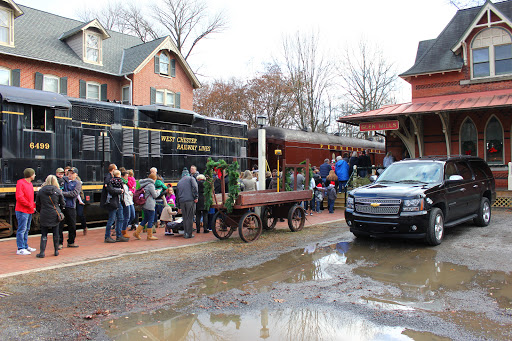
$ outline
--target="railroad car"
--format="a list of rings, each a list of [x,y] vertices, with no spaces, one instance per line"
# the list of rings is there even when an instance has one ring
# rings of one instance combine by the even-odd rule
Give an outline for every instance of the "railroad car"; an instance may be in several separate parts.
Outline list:
[[[273,127],[263,127],[266,131],[266,154],[267,160],[271,169],[277,168],[277,157],[274,151],[278,149],[282,151],[282,155],[279,156],[280,160],[286,159],[286,163],[298,164],[308,157],[312,165],[320,166],[326,159],[333,160],[338,156],[342,156],[345,152],[350,154],[354,151],[360,152],[364,150],[368,151],[373,165],[381,165],[385,154],[385,144],[380,142],[321,133],[317,133]],[[249,147],[249,161],[250,165],[257,164],[258,148],[258,129],[252,129],[248,131]]]
[[[23,177],[23,170],[29,166],[36,171],[35,187],[39,186],[49,174],[54,174],[58,167],[72,166],[78,169],[87,203],[86,215],[94,220],[93,216],[102,210],[93,209],[99,202],[104,175],[110,162],[134,171],[136,178],[147,177],[150,167],[156,167],[167,183],[178,180],[184,167],[197,166],[200,172],[204,171],[207,158],[237,160],[244,170],[247,166],[247,124],[205,117],[191,111],[155,105],[135,106],[66,97],[55,93],[10,86],[0,86],[0,111],[2,115],[0,163],[0,236],[12,235],[16,222],[14,209],[16,181]],[[38,218],[36,213],[32,227],[33,231],[38,229]]]

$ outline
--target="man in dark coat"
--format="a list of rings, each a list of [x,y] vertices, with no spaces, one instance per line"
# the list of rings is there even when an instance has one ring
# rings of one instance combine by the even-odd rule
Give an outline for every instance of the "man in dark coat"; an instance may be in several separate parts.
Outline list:
[[[320,177],[322,178],[322,182],[325,183],[327,177],[332,169],[332,168],[329,162],[329,159],[325,159],[323,164],[319,166],[320,172]]]
[[[370,168],[372,166],[370,158],[366,155],[366,151],[363,150],[360,156],[359,157],[358,162],[359,176],[364,177],[366,177],[370,170],[369,166]]]
[[[80,194],[82,187],[81,182],[75,180],[78,175],[78,169],[74,167],[68,170],[68,176],[63,177],[64,181],[64,190],[62,191],[65,201],[65,209],[63,213],[65,217],[64,221],[68,228],[68,234],[67,247],[74,248],[79,246],[75,244],[76,232],[76,202],[77,198]],[[63,244],[63,231],[61,229],[59,232],[60,238],[60,242],[59,249]]]
[[[204,233],[209,233],[208,226],[208,212],[204,206],[205,199],[204,194],[204,184],[206,179],[204,175],[200,174],[197,176],[198,194],[198,201],[196,204],[196,231],[200,234],[201,216],[203,220],[203,229]]]
[[[184,238],[192,238],[194,237],[192,233],[193,229],[193,219],[195,211],[195,206],[198,201],[198,189],[197,182],[191,175],[186,175],[181,178],[177,185],[176,202],[177,209],[181,210],[183,220],[184,230]]]

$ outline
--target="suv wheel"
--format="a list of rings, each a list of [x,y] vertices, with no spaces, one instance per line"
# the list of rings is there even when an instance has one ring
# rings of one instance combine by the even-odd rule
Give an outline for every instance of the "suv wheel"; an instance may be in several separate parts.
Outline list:
[[[481,200],[480,206],[477,213],[478,217],[474,219],[474,223],[478,226],[483,227],[489,225],[491,218],[491,208],[489,199],[485,197],[484,196]]]
[[[438,208],[433,208],[430,213],[429,222],[427,229],[426,243],[429,245],[435,246],[440,244],[444,236],[444,216],[442,210]]]

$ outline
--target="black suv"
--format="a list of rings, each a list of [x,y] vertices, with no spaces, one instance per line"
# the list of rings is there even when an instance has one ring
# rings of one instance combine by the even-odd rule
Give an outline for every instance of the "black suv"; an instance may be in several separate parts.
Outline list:
[[[477,226],[487,226],[491,219],[491,206],[496,198],[494,177],[486,162],[480,158],[464,156],[416,158],[392,163],[372,184],[352,190],[347,197],[345,218],[351,232],[357,237],[365,237],[374,236],[424,239],[428,245],[439,245],[444,235],[444,228],[456,225],[472,219]]]

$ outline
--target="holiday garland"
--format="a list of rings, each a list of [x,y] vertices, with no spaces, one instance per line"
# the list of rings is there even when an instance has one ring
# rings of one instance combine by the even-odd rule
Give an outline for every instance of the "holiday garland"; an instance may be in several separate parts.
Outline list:
[[[222,171],[225,169],[227,170],[228,182],[228,196],[224,205],[226,208],[228,213],[232,212],[234,204],[237,198],[240,191],[238,184],[238,180],[239,174],[238,169],[239,165],[236,161],[231,164],[227,164],[225,160],[214,161],[209,157],[206,167],[206,173],[205,171],[206,180],[204,186],[205,208],[208,211],[213,203],[213,199],[212,195],[214,186],[214,180],[213,173],[214,169],[218,169]]]

